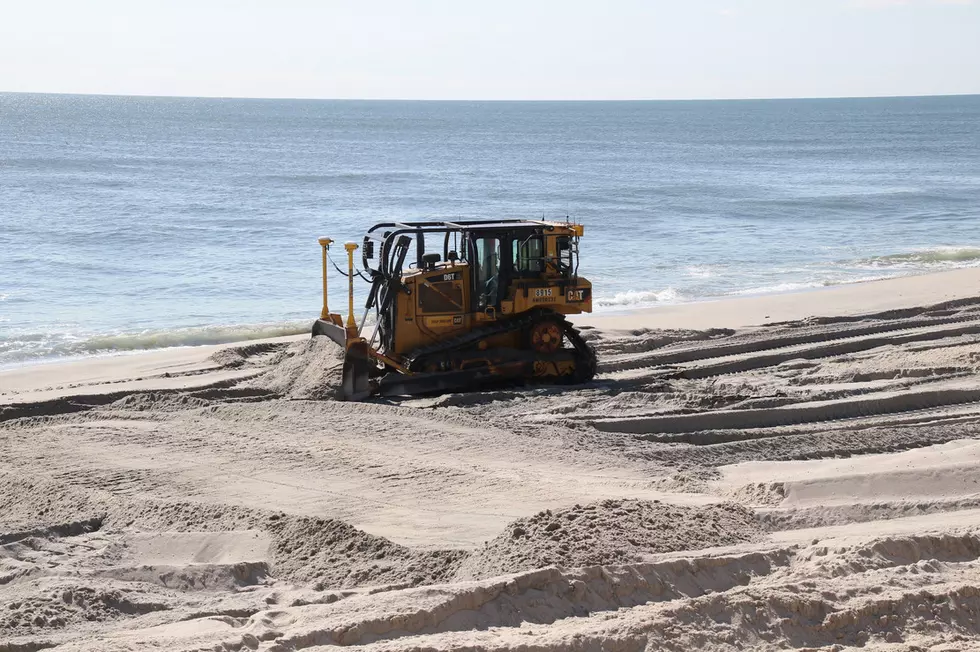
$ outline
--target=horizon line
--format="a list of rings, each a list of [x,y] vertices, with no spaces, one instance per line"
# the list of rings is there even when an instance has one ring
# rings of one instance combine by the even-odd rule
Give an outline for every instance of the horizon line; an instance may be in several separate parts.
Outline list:
[[[197,95],[125,93],[91,93],[36,91],[8,91],[0,90],[0,95],[47,95],[81,97],[135,98],[156,99],[199,99],[222,100],[277,101],[369,102],[419,102],[540,103],[679,102],[741,102],[764,101],[899,99],[930,98],[969,97],[980,96],[980,92],[871,95],[853,95],[749,97],[675,98],[561,99],[519,99],[409,98],[309,97],[270,96],[264,97],[225,95]]]

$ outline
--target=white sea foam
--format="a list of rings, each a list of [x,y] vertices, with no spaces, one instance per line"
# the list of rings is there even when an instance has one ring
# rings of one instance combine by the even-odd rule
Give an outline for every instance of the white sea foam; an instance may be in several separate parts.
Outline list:
[[[126,333],[91,337],[76,344],[83,351],[122,351],[217,344],[299,334],[310,330],[311,321],[300,324],[291,323],[226,326],[212,326],[166,330],[153,330],[136,333]]]
[[[739,289],[728,292],[725,296],[740,296],[770,294],[783,293],[806,290],[825,286],[831,284],[825,281],[814,281],[812,282],[785,282],[768,285]]]
[[[844,261],[838,264],[843,267],[849,267],[873,269],[898,269],[919,270],[950,269],[980,266],[980,248],[974,247],[959,247],[949,246],[892,254],[868,257],[854,261]]]
[[[632,290],[616,293],[613,297],[605,299],[600,298],[595,302],[598,307],[623,308],[628,308],[681,302],[684,300],[678,292],[672,288],[656,291],[646,291]]]
[[[308,333],[313,320],[264,324],[209,326],[170,329],[148,330],[126,333],[82,335],[43,333],[29,333],[14,335],[0,339],[0,366],[11,366],[51,358],[100,355],[141,351],[165,348],[211,345]]]
[[[699,278],[710,278],[716,274],[710,265],[689,265],[685,269],[690,277]]]
[[[805,282],[787,282],[764,286],[753,287],[731,291],[725,296],[748,296],[797,292],[819,288],[860,283],[883,280],[900,276],[905,276],[909,274],[891,274],[889,275],[882,275],[816,280]]]

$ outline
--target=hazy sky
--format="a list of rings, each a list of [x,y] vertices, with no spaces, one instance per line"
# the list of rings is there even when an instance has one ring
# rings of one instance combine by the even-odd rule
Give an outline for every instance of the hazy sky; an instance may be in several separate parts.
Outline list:
[[[165,0],[0,0],[0,91],[266,97],[448,99],[640,99],[851,96],[980,93],[980,0],[483,0]]]

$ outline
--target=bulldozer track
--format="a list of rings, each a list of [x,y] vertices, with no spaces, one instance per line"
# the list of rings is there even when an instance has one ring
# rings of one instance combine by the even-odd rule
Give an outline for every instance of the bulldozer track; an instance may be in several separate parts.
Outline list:
[[[563,315],[547,310],[536,310],[484,326],[447,340],[416,349],[407,356],[409,369],[417,370],[422,362],[429,357],[467,349],[478,344],[483,339],[502,334],[525,330],[539,321],[551,320],[559,323],[565,336],[573,346],[576,354],[576,372],[570,380],[574,382],[586,382],[594,377],[597,369],[596,357],[592,347],[585,342],[580,333]]]
[[[849,330],[846,335],[828,338],[825,334],[813,334],[806,337],[778,338],[660,355],[660,357],[609,363],[599,366],[599,372],[605,379],[631,371],[654,370],[678,363],[729,357],[750,353],[762,353],[759,355],[683,369],[667,368],[658,377],[665,379],[703,379],[739,373],[778,365],[796,359],[816,360],[865,351],[887,345],[936,340],[965,335],[980,334],[980,318],[971,317],[947,318],[913,326],[905,324],[890,324]],[[884,332],[891,333],[886,337],[868,337]],[[694,355],[686,358],[682,357],[686,352]],[[811,347],[804,347],[810,343],[816,343]]]
[[[789,355],[779,354],[758,356],[747,360],[740,360],[681,371],[676,374],[678,378],[697,379],[744,372],[760,368],[775,366],[793,359],[821,359],[865,351],[883,346],[922,341],[945,339],[956,336],[980,334],[980,323],[942,331],[934,330],[922,334],[894,335],[887,337],[859,337],[852,341],[844,339],[806,349],[795,351]]]
[[[873,427],[879,425],[900,425],[925,422],[975,420],[980,417],[980,385],[972,382],[972,374],[938,374],[928,381],[897,391],[870,390],[840,398],[808,402],[805,398],[789,404],[749,408],[735,408],[680,414],[658,414],[616,418],[593,418],[588,422],[600,431],[626,433],[657,441],[705,445],[743,439],[768,438],[789,431]],[[797,359],[818,360],[856,353],[886,346],[943,340],[956,337],[980,335],[980,316],[970,314],[923,319],[919,318],[827,332],[775,337],[703,348],[659,353],[642,359],[608,363],[601,367],[602,380],[612,381],[646,377],[645,370],[656,380],[712,379],[775,366]],[[683,368],[674,365],[698,361],[706,363]]]
[[[908,414],[957,405],[980,404],[980,388],[967,387],[957,388],[948,387],[915,392],[906,391],[885,396],[825,401],[769,408],[737,410],[723,410],[691,414],[599,419],[592,421],[595,428],[601,431],[649,435],[684,434],[682,437],[652,437],[658,440],[671,441],[687,441],[691,438],[704,439],[696,434],[706,431],[758,429],[821,423],[825,424],[856,419],[863,419],[894,414]],[[744,433],[718,441],[746,437]]]
[[[980,322],[980,315],[961,315],[916,319],[857,326],[848,326],[832,332],[823,331],[771,337],[748,341],[682,348],[676,350],[651,352],[641,356],[632,356],[628,359],[610,362],[600,365],[599,373],[610,373],[638,368],[642,368],[684,363],[696,361],[792,347],[813,343],[823,343],[887,332],[893,332],[975,321]]]

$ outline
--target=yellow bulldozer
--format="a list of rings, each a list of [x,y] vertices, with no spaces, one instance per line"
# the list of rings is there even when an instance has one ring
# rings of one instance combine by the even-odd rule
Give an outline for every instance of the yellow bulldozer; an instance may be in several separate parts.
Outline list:
[[[564,316],[592,310],[592,284],[578,274],[579,242],[584,230],[580,224],[556,221],[500,220],[486,221],[380,223],[368,230],[361,246],[362,270],[354,268],[357,243],[346,243],[347,271],[335,266],[348,280],[348,315],[346,321],[328,308],[327,264],[333,240],[321,237],[323,277],[323,309],[313,328],[313,337],[327,336],[345,349],[341,398],[360,401],[372,395],[405,396],[476,390],[500,385],[529,383],[576,384],[590,381],[596,373],[596,354]],[[354,280],[359,276],[371,285],[359,325],[354,317]],[[373,309],[375,316],[369,337],[363,330]]]

